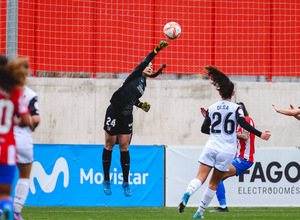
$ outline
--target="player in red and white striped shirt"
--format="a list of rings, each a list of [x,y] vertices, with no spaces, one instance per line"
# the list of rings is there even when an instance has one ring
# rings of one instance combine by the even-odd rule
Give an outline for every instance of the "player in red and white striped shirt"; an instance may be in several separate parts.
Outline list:
[[[12,183],[14,178],[16,167],[16,146],[13,131],[14,124],[21,126],[26,126],[30,125],[30,121],[28,107],[24,100],[21,87],[25,84],[28,66],[27,61],[20,59],[16,59],[9,62],[7,60],[4,56],[0,55],[0,218],[10,220],[14,220],[13,211],[13,204],[10,196]],[[21,116],[19,121],[13,119],[15,115]]]
[[[237,150],[236,157],[238,157],[246,160],[253,163],[254,161],[254,156],[255,150],[254,145],[255,139],[255,135],[249,132],[243,128],[238,124],[237,129],[237,138],[239,139],[237,142]],[[241,101],[240,103],[236,103],[239,104],[244,110],[245,116],[245,120],[253,127],[255,127],[253,120],[248,115],[248,113],[243,103]]]

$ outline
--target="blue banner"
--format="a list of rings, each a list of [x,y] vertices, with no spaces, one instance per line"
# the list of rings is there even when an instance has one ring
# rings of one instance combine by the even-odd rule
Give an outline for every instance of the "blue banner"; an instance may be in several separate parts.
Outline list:
[[[51,145],[35,144],[34,149],[34,161],[31,174],[29,195],[25,205],[30,206],[156,206],[163,206],[164,184],[164,147],[155,145],[148,146],[141,146],[133,145],[129,147],[130,155],[130,184],[132,192],[132,197],[125,197],[124,192],[121,186],[123,177],[120,161],[120,153],[118,145],[114,146],[110,171],[112,186],[112,195],[106,196],[103,190],[103,183],[104,177],[102,165],[102,157],[103,145]]]

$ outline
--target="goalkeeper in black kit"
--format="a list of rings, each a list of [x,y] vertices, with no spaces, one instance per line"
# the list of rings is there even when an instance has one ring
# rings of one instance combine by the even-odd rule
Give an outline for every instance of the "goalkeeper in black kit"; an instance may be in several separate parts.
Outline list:
[[[122,187],[123,187],[125,196],[131,196],[131,191],[129,183],[129,173],[130,163],[129,146],[132,134],[133,122],[133,117],[132,113],[134,105],[140,108],[146,112],[148,112],[150,108],[150,104],[147,102],[142,103],[139,99],[144,93],[146,86],[146,80],[148,77],[153,78],[159,75],[166,66],[165,64],[153,75],[153,65],[152,61],[159,51],[163,49],[169,45],[169,43],[165,41],[160,41],[159,45],[138,65],[126,79],[120,88],[115,92],[110,100],[110,104],[107,109],[104,122],[105,138],[105,146],[103,150],[102,161],[103,165],[104,177],[103,187],[106,195],[111,195],[111,190],[109,173],[111,162],[112,150],[118,139],[121,156],[121,165],[123,173],[123,180]]]

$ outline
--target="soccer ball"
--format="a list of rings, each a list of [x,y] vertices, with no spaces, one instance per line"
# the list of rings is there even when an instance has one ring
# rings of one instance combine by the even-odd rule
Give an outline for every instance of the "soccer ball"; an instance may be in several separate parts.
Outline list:
[[[167,23],[164,27],[163,31],[166,37],[169,39],[173,40],[179,37],[181,33],[181,28],[179,24],[175,22],[171,22]]]

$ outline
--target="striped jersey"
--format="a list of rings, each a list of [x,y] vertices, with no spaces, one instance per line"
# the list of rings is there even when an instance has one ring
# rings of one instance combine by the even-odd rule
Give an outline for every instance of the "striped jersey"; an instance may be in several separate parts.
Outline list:
[[[14,118],[15,115],[23,115],[28,113],[28,108],[24,100],[23,94],[21,89],[14,89],[11,94],[7,94],[5,91],[0,88],[0,163],[10,165],[16,165],[16,151],[15,140],[13,132]]]
[[[251,132],[247,141],[239,140],[237,140],[237,148],[236,157],[239,157],[253,163],[254,159],[255,147],[254,149],[255,135],[253,134]],[[254,123],[251,117],[245,116],[245,120],[253,127],[255,127]],[[237,129],[237,133],[243,133],[245,129],[243,128],[238,124]]]

